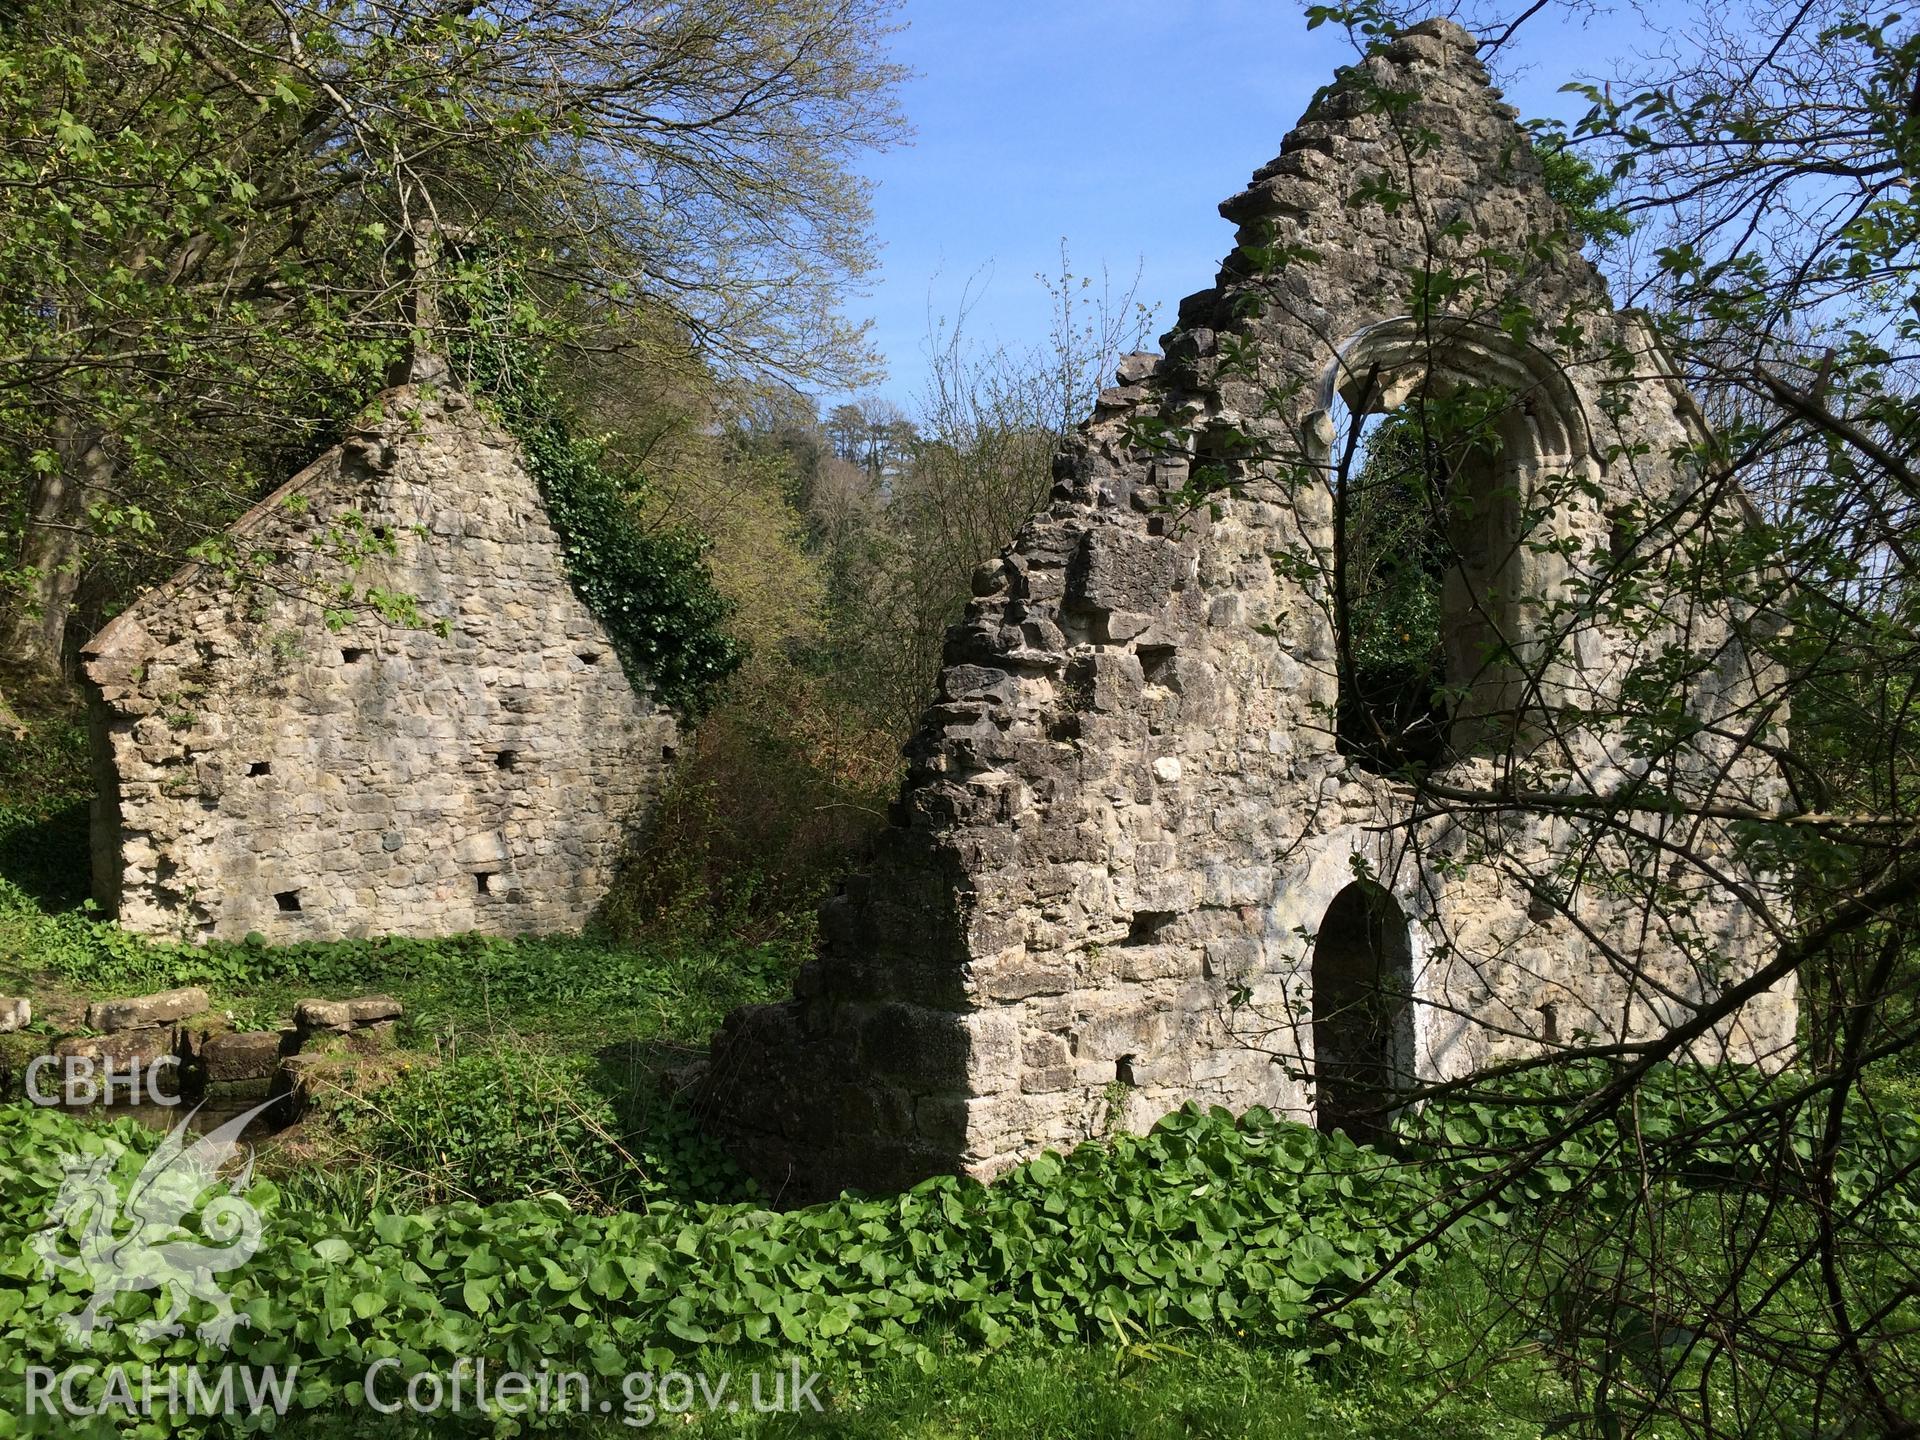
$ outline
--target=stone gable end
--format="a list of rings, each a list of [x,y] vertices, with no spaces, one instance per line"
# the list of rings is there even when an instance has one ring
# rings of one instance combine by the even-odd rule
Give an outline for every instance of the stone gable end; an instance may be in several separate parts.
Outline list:
[[[1678,455],[1706,432],[1643,322],[1613,311],[1603,284],[1570,243],[1525,135],[1456,26],[1431,21],[1384,45],[1322,92],[1273,162],[1221,207],[1240,235],[1214,286],[1184,301],[1162,357],[1130,357],[1059,465],[1053,501],[977,579],[966,619],[949,634],[940,691],[909,750],[910,771],[875,864],[824,911],[822,945],[788,1002],[738,1011],[715,1039],[698,1095],[753,1171],[787,1197],[900,1186],[941,1171],[989,1177],[1042,1150],[1150,1123],[1184,1103],[1259,1106],[1326,1124],[1335,1101],[1320,1071],[1340,1043],[1340,967],[1354,956],[1402,974],[1412,999],[1365,1041],[1401,1082],[1445,1079],[1553,1043],[1651,1034],[1764,959],[1756,917],[1740,893],[1777,883],[1728,859],[1722,885],[1682,876],[1667,913],[1649,916],[1581,875],[1644,868],[1659,847],[1606,839],[1536,809],[1417,810],[1414,787],[1360,765],[1336,743],[1337,647],[1324,576],[1311,563],[1331,550],[1333,502],[1324,475],[1341,401],[1391,406],[1421,386],[1498,386],[1511,397],[1484,525],[1556,488],[1538,546],[1463,535],[1448,590],[1447,665],[1465,667],[1441,783],[1481,790],[1508,772],[1572,770],[1571,790],[1602,794],[1645,778],[1647,767],[1624,737],[1559,715],[1608,709],[1625,666],[1670,642],[1696,647],[1717,677],[1687,701],[1708,715],[1762,682],[1738,637],[1753,617],[1717,612],[1648,579],[1648,624],[1617,634],[1580,626],[1548,647],[1531,630],[1607,553],[1616,516],[1631,510],[1684,518],[1695,476]],[[1725,757],[1704,736],[1663,781],[1765,809],[1782,801],[1778,775]],[[1792,995],[1757,1000],[1695,1053],[1775,1060],[1793,1040]],[[1510,597],[1497,615],[1520,659],[1551,654],[1535,671],[1488,663],[1486,626],[1459,592]],[[1232,483],[1195,508],[1177,498],[1204,465]],[[1155,425],[1189,437],[1174,447],[1146,443]],[[1553,733],[1552,767],[1527,747]]]
[[[96,897],[129,928],[156,935],[284,941],[378,935],[512,934],[578,929],[604,894],[628,832],[662,789],[679,730],[674,716],[633,686],[609,635],[572,590],[557,535],[511,437],[459,392],[411,386],[389,391],[336,447],[256,507],[230,530],[241,566],[194,565],[142,597],[85,648],[95,744],[94,868]],[[386,619],[367,602],[370,592],[413,599],[418,618]]]

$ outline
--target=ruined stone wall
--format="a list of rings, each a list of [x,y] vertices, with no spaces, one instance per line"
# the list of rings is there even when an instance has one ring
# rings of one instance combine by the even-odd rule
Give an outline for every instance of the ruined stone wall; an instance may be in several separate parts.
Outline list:
[[[988,1176],[1041,1149],[1151,1122],[1188,1100],[1314,1115],[1311,969],[1315,938],[1336,897],[1364,876],[1405,921],[1414,995],[1409,1064],[1424,1079],[1452,1076],[1548,1041],[1645,1034],[1752,966],[1755,922],[1738,891],[1769,886],[1736,863],[1653,917],[1585,882],[1606,869],[1642,874],[1660,852],[1513,808],[1419,814],[1412,787],[1360,768],[1334,744],[1335,640],[1324,572],[1333,505],[1323,480],[1338,396],[1369,376],[1389,400],[1421,384],[1507,387],[1506,480],[1524,494],[1571,477],[1542,534],[1469,582],[1552,598],[1606,558],[1627,508],[1682,513],[1694,478],[1678,453],[1705,433],[1640,322],[1613,313],[1599,279],[1570,247],[1526,141],[1457,27],[1431,21],[1382,48],[1320,95],[1281,153],[1221,209],[1241,230],[1216,286],[1185,301],[1162,357],[1131,357],[1062,465],[1052,503],[975,582],[976,600],[949,639],[940,693],[909,752],[910,772],[877,862],[825,911],[825,942],[788,1003],[736,1012],[716,1041],[699,1094],[753,1169],[787,1194],[900,1185],[941,1170]],[[1731,694],[1751,684],[1733,617],[1690,609],[1681,576],[1647,578],[1650,617],[1631,634],[1573,629],[1524,688],[1497,676],[1463,698],[1466,710],[1606,708],[1624,667],[1676,637],[1717,657]],[[1434,782],[1472,788],[1517,772],[1592,794],[1647,772],[1622,736],[1522,724],[1495,753],[1466,753]],[[1792,1043],[1792,996],[1771,994],[1705,1048],[1760,1059]],[[1779,779],[1744,763],[1720,774],[1704,752],[1695,768],[1728,800],[1777,804]],[[1233,482],[1197,508],[1173,502],[1203,463]],[[1466,277],[1438,303],[1414,299],[1420,276]],[[1551,609],[1536,597],[1510,617],[1524,629]],[[1528,756],[1528,734],[1552,730],[1553,755]],[[1149,438],[1155,425],[1186,436],[1175,448]]]
[[[97,787],[94,833],[96,894],[128,927],[151,934],[237,938],[256,932],[274,941],[390,934],[519,933],[578,928],[605,892],[625,836],[663,786],[678,735],[675,718],[633,687],[608,634],[574,593],[536,487],[509,436],[461,394],[409,386],[388,392],[343,442],[256,508],[232,530],[238,566],[196,565],[136,603],[87,646],[83,665],[93,693]],[[384,618],[369,599],[411,596],[418,617]]]

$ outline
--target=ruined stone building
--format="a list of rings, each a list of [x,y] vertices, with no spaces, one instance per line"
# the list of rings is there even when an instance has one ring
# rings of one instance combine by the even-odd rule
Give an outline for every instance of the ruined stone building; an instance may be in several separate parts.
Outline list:
[[[457,390],[411,385],[387,391],[344,440],[232,526],[230,553],[187,568],[109,623],[84,651],[95,738],[94,869],[96,897],[129,928],[156,935],[285,941],[384,934],[519,933],[579,928],[603,895],[627,832],[662,787],[677,739],[676,719],[633,684],[609,635],[573,591],[556,534],[513,440]]]
[[[1705,426],[1642,319],[1614,311],[1602,282],[1578,253],[1515,114],[1491,88],[1465,31],[1436,20],[1383,45],[1321,93],[1275,159],[1221,207],[1239,238],[1214,287],[1184,301],[1161,356],[1131,357],[1060,465],[1052,502],[977,579],[874,865],[823,912],[823,943],[788,1002],[738,1011],[715,1040],[698,1095],[753,1169],[786,1195],[896,1186],[942,1170],[990,1176],[1042,1149],[1152,1122],[1187,1101],[1253,1106],[1362,1130],[1396,1084],[1453,1077],[1548,1044],[1645,1035],[1692,1014],[1762,958],[1756,903],[1778,887],[1697,826],[1688,842],[1723,859],[1716,872],[1664,864],[1660,819],[1626,836],[1500,798],[1505,785],[1601,796],[1651,778],[1647,756],[1604,722],[1628,667],[1669,645],[1708,662],[1683,701],[1706,721],[1765,683],[1741,638],[1756,621],[1647,575],[1637,615],[1562,623],[1602,570],[1654,553],[1655,534],[1687,534]],[[1428,798],[1354,736],[1339,653],[1333,469],[1368,416],[1468,394],[1499,396],[1489,443],[1453,467],[1437,668],[1447,713],[1430,717]],[[1783,801],[1779,776],[1720,746],[1708,725],[1692,747],[1663,761],[1658,781],[1770,813]],[[1794,999],[1776,990],[1729,1016],[1691,1054],[1777,1060],[1794,1039]],[[1671,889],[1656,912],[1634,902],[1649,886],[1605,883],[1659,875]],[[1434,805],[1449,788],[1476,802]]]

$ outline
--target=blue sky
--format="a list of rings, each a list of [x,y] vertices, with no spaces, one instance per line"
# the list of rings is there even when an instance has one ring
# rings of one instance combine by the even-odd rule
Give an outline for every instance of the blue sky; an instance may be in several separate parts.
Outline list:
[[[916,73],[900,95],[916,140],[869,162],[883,267],[869,296],[849,303],[850,315],[873,318],[873,339],[891,371],[877,392],[909,409],[922,381],[929,316],[952,318],[971,281],[970,333],[1020,346],[1044,341],[1049,309],[1035,272],[1056,272],[1061,238],[1069,244],[1074,272],[1098,276],[1103,262],[1122,287],[1141,266],[1140,299],[1160,304],[1155,334],[1170,326],[1178,298],[1210,284],[1233,233],[1214,208],[1274,154],[1312,95],[1353,53],[1344,34],[1329,26],[1310,32],[1293,0],[908,0],[893,54]],[[1528,24],[1506,61],[1508,98],[1527,115],[1576,116],[1584,106],[1557,89],[1577,73],[1601,73],[1645,39],[1631,9],[1582,23],[1544,14]]]

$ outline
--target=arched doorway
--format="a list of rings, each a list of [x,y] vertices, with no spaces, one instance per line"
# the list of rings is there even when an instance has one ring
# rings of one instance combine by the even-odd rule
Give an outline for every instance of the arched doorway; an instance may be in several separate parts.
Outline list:
[[[1312,1010],[1316,1120],[1323,1134],[1340,1128],[1362,1144],[1383,1134],[1392,1112],[1394,1095],[1412,1084],[1414,1066],[1411,946],[1405,916],[1391,894],[1376,884],[1359,880],[1342,890],[1329,906],[1316,938],[1312,962]]]

